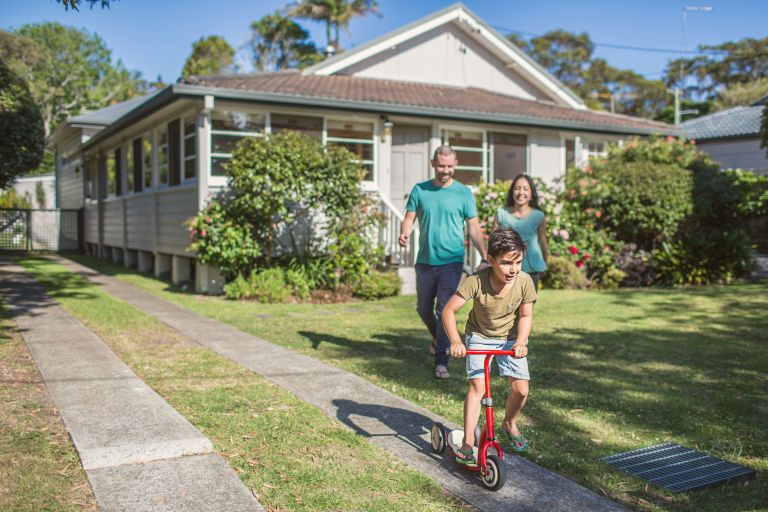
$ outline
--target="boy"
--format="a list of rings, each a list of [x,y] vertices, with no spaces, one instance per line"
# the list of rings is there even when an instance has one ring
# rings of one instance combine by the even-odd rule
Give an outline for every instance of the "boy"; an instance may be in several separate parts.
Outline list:
[[[502,431],[515,451],[521,452],[527,449],[529,443],[517,427],[516,420],[526,401],[529,387],[529,375],[527,361],[527,342],[532,326],[533,304],[537,297],[532,278],[521,270],[522,261],[527,247],[521,237],[511,228],[499,227],[489,236],[488,257],[490,266],[478,271],[463,282],[445,306],[442,317],[444,328],[450,340],[450,348],[452,357],[466,357],[466,349],[514,349],[516,357],[502,356],[495,358],[501,375],[509,377],[510,393],[506,403],[506,411],[502,426]],[[478,422],[485,387],[483,364],[485,356],[476,355],[468,357],[466,365],[469,387],[464,406],[464,440],[461,448],[456,455],[457,462],[468,465],[477,465],[473,450],[475,442],[475,429]],[[466,325],[467,348],[463,345],[456,326],[455,314],[469,300],[474,300]]]

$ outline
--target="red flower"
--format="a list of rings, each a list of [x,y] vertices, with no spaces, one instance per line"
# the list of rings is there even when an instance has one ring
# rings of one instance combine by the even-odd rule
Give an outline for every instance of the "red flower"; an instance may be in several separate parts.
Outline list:
[[[582,268],[584,264],[584,262],[582,261],[578,261],[574,264],[578,267],[576,268]]]
[[[590,259],[592,255],[586,254],[585,253],[584,258],[585,261]]]
[[[207,233],[205,229],[204,229],[200,231],[200,234],[201,238],[205,238]]]
[[[568,247],[568,251],[569,250],[571,254],[576,254],[580,251],[574,246],[572,245]]]

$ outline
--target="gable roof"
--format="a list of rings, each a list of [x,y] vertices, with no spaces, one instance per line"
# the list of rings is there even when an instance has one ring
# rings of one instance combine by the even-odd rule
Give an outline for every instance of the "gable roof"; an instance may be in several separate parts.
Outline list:
[[[107,126],[123,116],[143,103],[151,99],[154,94],[137,97],[104,108],[88,112],[69,118],[67,122],[73,125],[94,125]]]
[[[439,26],[456,22],[466,24],[469,29],[468,33],[482,44],[492,47],[506,58],[509,64],[515,66],[517,71],[537,84],[549,93],[573,108],[586,109],[583,100],[526,54],[471,11],[463,3],[455,3],[443,9],[370,41],[302,70],[304,75],[332,75],[350,66],[398,45]]]
[[[529,100],[471,87],[456,87],[339,75],[321,76],[300,74],[293,71],[261,74],[190,77],[173,86],[178,93],[212,94],[219,98],[228,98],[362,111],[387,114],[426,116],[436,118],[594,131],[627,134],[675,133],[676,129],[668,124],[635,117],[588,110],[580,110],[541,101]]]
[[[685,134],[689,138],[699,140],[752,136],[757,136],[760,130],[762,115],[764,108],[758,101],[755,105],[736,107],[686,121],[680,125]]]

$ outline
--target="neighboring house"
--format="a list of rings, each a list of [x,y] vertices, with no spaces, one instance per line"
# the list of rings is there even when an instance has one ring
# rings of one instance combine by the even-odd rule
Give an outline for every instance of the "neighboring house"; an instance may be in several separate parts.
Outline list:
[[[55,208],[56,197],[55,182],[55,176],[52,174],[35,175],[21,176],[14,180],[13,187],[17,195],[26,198],[29,202],[32,209],[50,209]]]
[[[758,174],[768,175],[768,157],[766,149],[760,147],[760,131],[762,115],[768,104],[768,95],[750,106],[736,107],[700,117],[681,123],[681,127],[686,137],[695,140],[698,149],[709,154],[712,159],[720,163],[723,169],[739,169],[750,170]]]
[[[429,155],[441,143],[451,143],[459,153],[458,179],[470,185],[482,180],[509,179],[522,171],[549,181],[564,174],[566,168],[603,152],[607,143],[654,133],[677,133],[670,125],[643,119],[589,110],[577,96],[464,6],[457,4],[304,70],[250,75],[190,77],[132,105],[127,111],[83,143],[84,130],[72,118],[49,141],[63,157],[57,170],[61,206],[78,203],[84,207],[85,243],[92,252],[159,275],[170,271],[173,282],[194,281],[196,290],[215,292],[222,282],[214,269],[195,262],[184,221],[198,212],[211,195],[227,184],[222,166],[240,138],[296,129],[329,145],[343,145],[358,155],[367,172],[363,187],[379,196],[390,220],[382,240],[387,251],[395,251],[398,227],[407,195],[414,183],[430,178]]]

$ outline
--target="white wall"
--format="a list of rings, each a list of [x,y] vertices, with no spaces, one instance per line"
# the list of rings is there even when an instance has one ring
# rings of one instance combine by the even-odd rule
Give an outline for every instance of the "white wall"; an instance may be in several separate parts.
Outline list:
[[[55,208],[55,176],[51,175],[40,175],[38,176],[29,176],[17,178],[13,186],[17,194],[22,197],[26,196],[29,201],[32,208],[41,209]],[[45,196],[42,205],[38,200],[37,196],[38,184],[41,186]]]
[[[724,169],[734,169],[736,168],[748,170],[759,171],[763,174],[768,174],[768,157],[766,157],[766,150],[760,147],[759,139],[755,138],[753,139],[745,139],[716,142],[712,142],[702,141],[697,143],[698,149],[707,153],[711,156],[713,160],[720,162]]]
[[[407,81],[461,87],[477,87],[511,96],[527,99],[551,99],[511,69],[507,69],[502,61],[452,23],[437,28],[402,44],[392,50],[384,52],[344,69],[341,73],[362,77]]]

